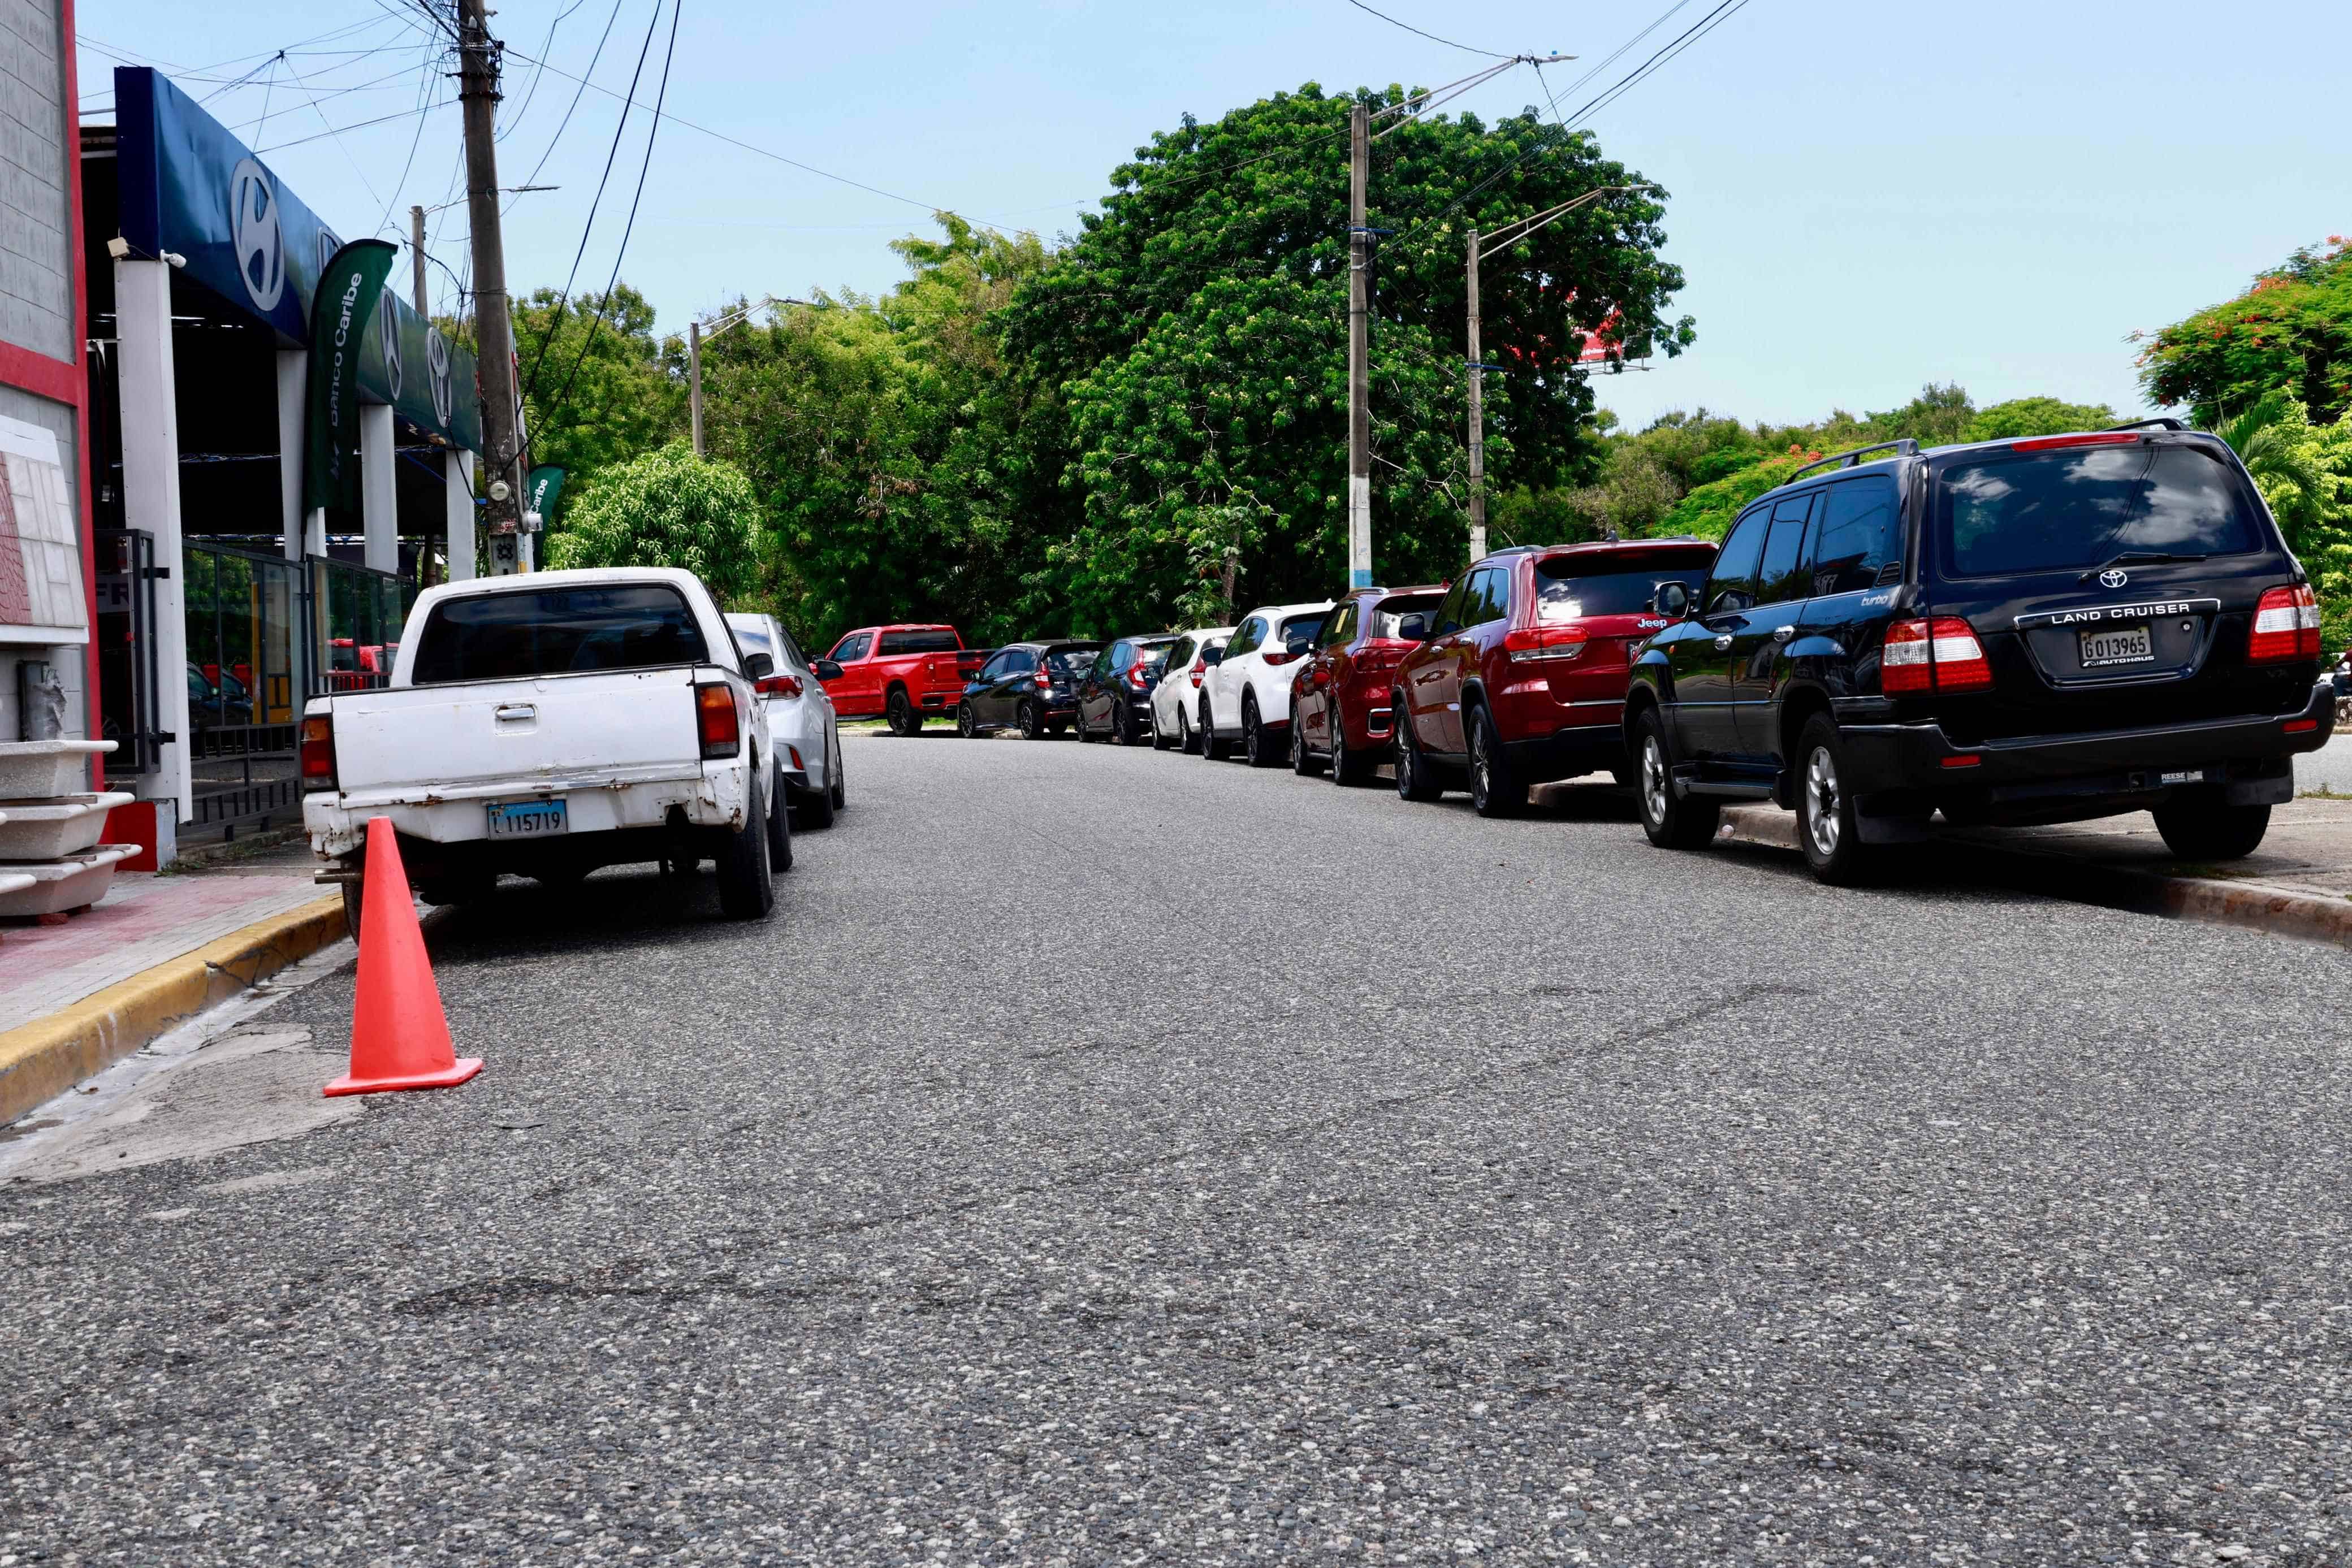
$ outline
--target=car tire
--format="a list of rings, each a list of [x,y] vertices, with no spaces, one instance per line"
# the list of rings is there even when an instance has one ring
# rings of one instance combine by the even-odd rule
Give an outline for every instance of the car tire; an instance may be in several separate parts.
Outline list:
[[[1034,741],[1045,738],[1046,727],[1043,711],[1034,700],[1023,700],[1018,709],[1018,726],[1024,739]]]
[[[1213,711],[1205,696],[1201,706],[1201,755],[1209,760],[1223,761],[1231,757],[1234,743],[1218,738],[1213,727]]]
[[[1315,756],[1305,744],[1304,727],[1294,709],[1291,742],[1291,764],[1294,773],[1300,777],[1310,778],[1320,775],[1325,769],[1324,760]]]
[[[1149,737],[1152,748],[1156,751],[1164,751],[1170,748],[1172,743],[1159,723],[1156,702],[1150,709],[1150,726]]]
[[[360,938],[363,913],[364,885],[362,878],[362,858],[354,856],[346,859],[343,869],[347,878],[341,884],[343,916],[347,936],[355,942]]]
[[[832,759],[828,776],[828,795],[833,813],[836,815],[845,808],[845,777],[844,771],[844,761],[836,733],[831,741]]]
[[[1672,755],[1666,740],[1662,718],[1654,709],[1645,709],[1636,721],[1634,738],[1637,799],[1645,835],[1657,847],[1686,850],[1703,848],[1713,842],[1720,821],[1720,803],[1706,798],[1676,798],[1672,780]]]
[[[889,694],[886,706],[887,725],[892,734],[904,737],[912,737],[921,729],[924,716],[916,710],[903,687],[894,687]]]
[[[2198,795],[2157,808],[2152,814],[2160,835],[2176,858],[2204,862],[2241,859],[2255,851],[2266,834],[2271,810],[2268,805],[2229,806],[2216,791],[2200,791]]]
[[[958,734],[964,738],[980,738],[982,733],[974,709],[969,699],[959,703],[957,713]]]
[[[835,810],[829,789],[803,793],[797,798],[798,827],[807,831],[819,831],[832,827],[835,821]]]
[[[789,796],[779,771],[771,788],[769,810],[766,814],[770,858],[772,869],[778,873],[788,873],[793,868],[793,851],[791,839]]]
[[[1114,729],[1114,737],[1119,745],[1129,747],[1139,745],[1148,740],[1156,740],[1155,737],[1139,728],[1132,716],[1131,708],[1125,706],[1123,698],[1120,716]]]
[[[1272,766],[1279,759],[1271,751],[1253,693],[1245,693],[1244,700],[1242,748],[1244,759],[1249,766],[1257,769]]]
[[[1431,773],[1429,765],[1421,752],[1409,721],[1401,719],[1396,727],[1397,735],[1395,769],[1397,792],[1402,800],[1419,802],[1434,802],[1442,798],[1444,789]],[[1402,716],[1405,710],[1401,694],[1395,703],[1394,711]]]
[[[1471,707],[1470,793],[1474,809],[1479,816],[1491,819],[1517,816],[1526,809],[1529,789],[1512,768],[1490,714],[1482,703]]]
[[[720,911],[730,919],[747,921],[765,919],[774,904],[773,873],[762,786],[755,776],[745,822],[728,838],[716,864]]]
[[[1329,717],[1331,742],[1329,752],[1328,775],[1333,784],[1342,787],[1351,787],[1369,781],[1377,770],[1377,763],[1371,755],[1352,749],[1348,745],[1343,717],[1335,707]]]
[[[1853,885],[1869,880],[1882,861],[1876,847],[1864,843],[1853,799],[1843,781],[1846,776],[1842,741],[1833,719],[1817,713],[1801,728],[1796,756],[1798,837],[1809,865],[1819,881],[1831,885]]]
[[[1178,713],[1178,728],[1177,747],[1181,755],[1193,755],[1196,749],[1196,738],[1192,730],[1188,712],[1180,706]]]
[[[1087,726],[1082,706],[1072,721],[1075,728],[1077,740],[1082,744],[1090,744],[1095,737]]]

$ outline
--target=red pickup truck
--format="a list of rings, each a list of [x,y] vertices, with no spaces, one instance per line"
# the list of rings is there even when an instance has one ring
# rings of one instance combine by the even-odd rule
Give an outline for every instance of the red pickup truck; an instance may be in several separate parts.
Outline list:
[[[826,657],[838,672],[829,676],[821,667],[817,673],[840,718],[886,716],[892,733],[909,737],[920,729],[926,716],[952,713],[968,682],[986,660],[986,650],[963,648],[958,632],[949,625],[908,623],[863,628],[844,634]]]

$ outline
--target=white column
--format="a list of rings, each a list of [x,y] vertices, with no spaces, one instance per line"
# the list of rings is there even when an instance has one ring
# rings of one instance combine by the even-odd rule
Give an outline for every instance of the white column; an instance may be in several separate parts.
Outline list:
[[[283,546],[287,559],[299,561],[305,553],[325,554],[325,511],[316,509],[304,516],[302,502],[309,350],[279,349],[277,352],[277,401]]]
[[[388,404],[362,403],[360,409],[364,565],[375,570],[396,571],[399,556],[394,473],[396,432],[394,409]]]
[[[471,452],[453,448],[445,454],[445,490],[449,581],[471,580],[476,575],[476,510],[471,485],[474,460]]]
[[[193,818],[193,796],[187,744],[192,735],[187,686],[178,433],[174,401],[175,375],[172,337],[169,266],[160,261],[121,259],[114,262],[119,362],[120,423],[124,465],[123,494],[126,524],[152,536],[154,565],[166,573],[154,582],[156,690],[150,694],[151,723],[175,739],[161,747],[159,771],[137,777],[138,794],[173,806],[177,821]]]

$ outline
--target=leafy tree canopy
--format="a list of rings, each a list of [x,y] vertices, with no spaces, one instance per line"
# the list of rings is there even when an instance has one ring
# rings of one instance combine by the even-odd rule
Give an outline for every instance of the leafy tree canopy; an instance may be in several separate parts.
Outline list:
[[[2133,335],[2145,345],[2138,360],[2141,381],[2152,401],[2161,405],[2190,404],[2198,424],[2210,428],[2253,405],[2273,390],[2282,389],[2305,406],[2314,423],[2334,424],[2352,407],[2352,239],[2334,235],[2324,248],[2299,248],[2283,266],[2258,276],[2247,291],[2149,335]]]
[[[564,467],[574,484],[592,478],[597,471],[650,451],[687,430],[687,407],[682,375],[667,369],[654,332],[655,312],[642,296],[625,283],[614,287],[601,322],[596,319],[604,298],[593,294],[561,302],[557,291],[544,287],[512,304],[513,334],[521,371],[530,460]]]
[[[687,443],[677,442],[599,472],[569,511],[569,527],[551,540],[549,565],[558,569],[619,566],[673,566],[695,572],[726,607],[739,607],[756,591],[759,580],[758,497],[743,474],[727,464],[696,456]]]

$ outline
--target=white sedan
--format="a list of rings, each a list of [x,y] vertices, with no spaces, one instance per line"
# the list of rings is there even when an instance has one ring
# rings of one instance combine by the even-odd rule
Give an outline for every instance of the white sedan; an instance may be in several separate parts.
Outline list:
[[[836,716],[831,700],[806,656],[774,618],[761,613],[730,612],[724,617],[744,654],[769,653],[775,675],[784,677],[783,689],[771,691],[765,697],[770,730],[787,802],[798,825],[809,828],[828,828],[845,800]]]
[[[1327,602],[1268,606],[1252,612],[1234,632],[1218,664],[1207,674],[1199,698],[1198,722],[1205,755],[1214,760],[1229,756],[1237,741],[1252,767],[1269,767],[1287,761],[1291,686],[1297,661],[1311,653],[1318,632],[1333,604]]]
[[[1150,704],[1155,749],[1164,749],[1172,745],[1188,755],[1198,746],[1192,722],[1206,674],[1218,664],[1233,627],[1210,627],[1184,632],[1169,649],[1161,666],[1161,677],[1153,689]]]

